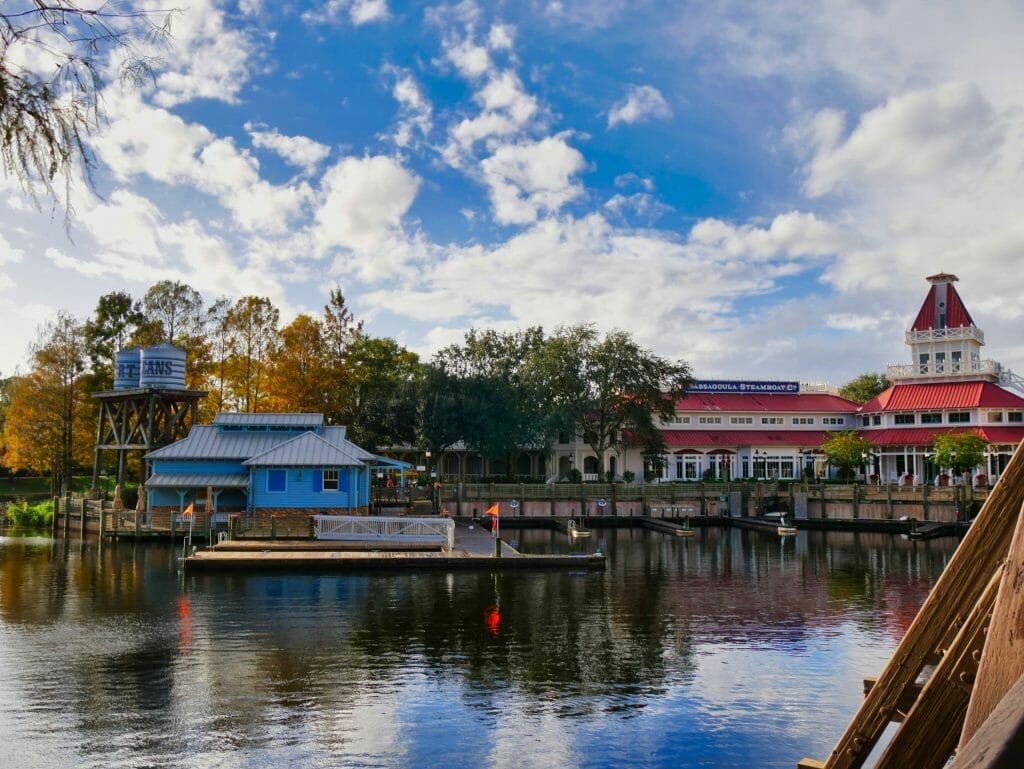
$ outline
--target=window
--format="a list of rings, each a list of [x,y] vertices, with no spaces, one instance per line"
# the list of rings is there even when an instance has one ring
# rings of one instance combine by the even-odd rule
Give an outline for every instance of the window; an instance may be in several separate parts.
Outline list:
[[[286,491],[286,471],[282,469],[272,469],[267,472],[267,492],[278,493]]]
[[[753,424],[753,417],[731,417],[730,420],[731,424]]]
[[[896,414],[895,416],[894,423],[899,425],[915,424],[915,415],[911,413],[912,414]]]
[[[943,373],[945,369],[945,352],[935,352],[935,369],[936,373]]]
[[[698,418],[699,424],[721,424],[723,419],[719,416],[710,417],[712,416],[702,416]]]
[[[872,418],[872,425],[876,426],[880,426],[882,421],[881,415],[873,415]]]
[[[846,422],[843,417],[824,417],[821,422],[826,425],[842,425]],[[865,419],[864,424],[865,426],[868,424],[866,416]]]
[[[866,427],[869,426],[870,422],[870,418],[867,416],[863,416],[862,419],[862,426]]]
[[[814,417],[794,417],[792,420],[792,424],[797,425],[814,425]]]
[[[987,421],[990,423],[999,423],[1003,422],[1003,413],[1000,411],[994,411],[987,414]]]
[[[963,423],[970,423],[970,412],[950,412],[948,415],[948,421],[950,424]]]
[[[953,351],[951,354],[951,368],[952,372],[956,373],[961,370],[962,354],[960,351]]]
[[[929,373],[929,356],[926,352],[919,355],[919,373],[924,374]]]
[[[782,417],[762,417],[761,423],[767,425],[781,425],[784,421]]]
[[[921,424],[942,424],[942,417],[941,413],[926,413],[921,415]]]
[[[1024,412],[1015,411],[1007,412],[1007,421],[1019,423],[1024,422]]]
[[[339,487],[339,470],[335,469],[325,469],[323,472],[323,477],[322,490],[326,492],[329,491],[337,491]]]

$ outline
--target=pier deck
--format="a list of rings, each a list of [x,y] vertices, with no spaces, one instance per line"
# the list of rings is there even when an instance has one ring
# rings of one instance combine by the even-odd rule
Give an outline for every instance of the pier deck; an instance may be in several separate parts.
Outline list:
[[[505,542],[501,542],[501,557],[495,557],[493,539],[488,531],[477,526],[459,523],[456,527],[455,546],[450,552],[426,547],[416,550],[380,541],[361,543],[360,549],[353,549],[354,542],[300,541],[224,542],[208,550],[198,550],[185,561],[186,570],[191,572],[232,571],[337,571],[391,569],[463,569],[496,570],[542,568],[603,569],[606,563],[604,555],[530,555],[520,553]]]

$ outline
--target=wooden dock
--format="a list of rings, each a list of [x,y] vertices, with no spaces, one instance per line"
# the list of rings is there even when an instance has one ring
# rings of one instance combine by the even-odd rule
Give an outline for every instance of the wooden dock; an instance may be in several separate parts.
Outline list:
[[[495,555],[495,544],[490,532],[475,525],[459,523],[456,528],[455,547],[449,552],[432,545],[410,550],[408,543],[272,540],[219,543],[211,549],[197,550],[185,560],[186,572],[261,571],[327,572],[390,569],[472,569],[490,571],[517,569],[605,569],[605,556],[599,554],[543,555],[522,554],[502,540],[500,557]]]

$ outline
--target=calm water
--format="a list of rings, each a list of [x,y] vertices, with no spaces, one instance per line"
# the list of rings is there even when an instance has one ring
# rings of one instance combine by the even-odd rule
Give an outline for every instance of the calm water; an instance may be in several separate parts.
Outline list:
[[[787,539],[739,530],[699,532],[693,542],[641,530],[604,530],[584,547],[601,547],[611,558],[605,573],[409,573],[312,576],[206,575],[182,581],[176,551],[167,546],[0,537],[0,766],[7,767],[513,767],[788,767],[804,756],[825,758],[861,700],[861,678],[878,673],[955,547],[953,540],[913,543],[884,535],[802,533]],[[505,533],[529,552],[569,551],[565,536],[538,531]]]

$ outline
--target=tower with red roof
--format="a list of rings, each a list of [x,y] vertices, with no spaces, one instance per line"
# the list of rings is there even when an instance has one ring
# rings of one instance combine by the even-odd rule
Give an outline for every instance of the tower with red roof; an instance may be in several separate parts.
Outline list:
[[[1018,443],[1024,438],[1024,399],[1001,385],[1019,388],[1021,380],[995,361],[982,358],[981,349],[985,345],[984,333],[975,323],[956,288],[957,275],[942,272],[928,277],[930,288],[904,340],[911,350],[911,364],[888,365],[888,376],[894,385],[860,408],[862,436],[876,445],[875,471],[883,480],[898,480],[910,475],[918,482],[934,478],[940,470],[931,460],[934,438],[945,432],[969,432],[979,435],[988,445],[986,465],[977,472],[990,477],[1000,473]]]

